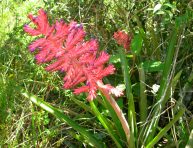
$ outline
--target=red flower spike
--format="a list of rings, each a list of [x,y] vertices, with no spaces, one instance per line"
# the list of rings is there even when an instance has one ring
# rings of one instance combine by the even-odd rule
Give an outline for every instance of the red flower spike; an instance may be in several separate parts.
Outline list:
[[[114,38],[117,42],[118,44],[122,46],[127,50],[129,50],[131,42],[131,36],[130,36],[123,31],[119,31],[115,32],[113,36],[114,36]]]
[[[75,94],[79,94],[83,92],[88,93],[87,101],[91,101],[96,98],[97,90],[102,87],[111,93],[117,96],[121,96],[122,92],[113,87],[109,84],[105,85],[101,82],[104,77],[114,73],[115,69],[113,65],[105,66],[109,59],[109,55],[104,51],[100,52],[98,49],[98,44],[97,40],[92,39],[88,41],[84,41],[85,33],[82,25],[77,23],[73,21],[69,24],[64,23],[64,21],[56,21],[55,25],[51,27],[48,21],[47,16],[43,9],[38,10],[38,16],[36,17],[30,14],[29,17],[36,27],[32,28],[26,24],[24,27],[24,31],[33,36],[43,35],[44,37],[38,39],[33,42],[29,47],[30,51],[39,50],[35,56],[38,63],[46,63],[52,61],[46,68],[47,71],[61,71],[66,73],[64,79],[64,88],[68,89],[73,88]],[[78,87],[76,86],[81,83],[85,83],[85,86]]]

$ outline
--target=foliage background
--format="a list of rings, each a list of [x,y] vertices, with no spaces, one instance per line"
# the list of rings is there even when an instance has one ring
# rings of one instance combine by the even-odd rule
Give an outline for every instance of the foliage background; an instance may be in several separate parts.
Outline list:
[[[170,37],[169,35],[175,23],[176,18],[184,15],[187,10],[192,11],[193,2],[188,0],[181,1],[179,0],[136,1],[100,0],[48,0],[1,0],[0,5],[0,101],[0,146],[5,147],[75,147],[83,145],[80,139],[76,136],[76,132],[66,125],[43,110],[35,106],[28,100],[21,96],[19,89],[21,87],[41,97],[46,101],[53,105],[58,107],[80,124],[95,132],[96,136],[102,139],[110,146],[112,142],[100,124],[96,122],[96,118],[77,105],[72,99],[71,91],[61,89],[62,86],[61,73],[47,73],[43,67],[37,65],[33,57],[26,48],[33,39],[25,34],[23,30],[23,25],[30,22],[27,18],[27,14],[31,13],[35,14],[40,7],[44,8],[47,12],[51,22],[62,18],[66,21],[75,20],[80,23],[84,24],[84,28],[86,29],[88,38],[96,37],[99,41],[101,50],[105,50],[112,55],[110,62],[114,63],[117,69],[116,74],[108,78],[109,82],[114,85],[123,84],[123,77],[121,73],[121,64],[118,57],[117,49],[120,48],[112,38],[114,32],[118,30],[125,30],[133,37],[137,34],[143,33],[143,42],[140,54],[141,61],[163,62],[166,55],[166,47],[168,46]],[[179,100],[178,98],[183,96],[182,102],[185,106],[186,112],[179,123],[172,129],[168,133],[156,146],[182,147],[187,143],[190,133],[193,127],[192,112],[193,114],[193,91],[192,87],[193,63],[193,45],[192,38],[193,32],[192,15],[188,19],[184,34],[183,41],[180,48],[175,69],[175,75],[182,69],[182,73],[172,97],[167,104],[161,116],[159,124],[160,129],[169,122],[172,117],[172,109],[175,103]],[[152,68],[147,65],[146,72],[146,80],[145,82],[149,108],[152,108],[155,101],[154,93],[151,93],[153,84],[160,84],[160,79],[162,72],[161,66]],[[138,64],[129,51],[127,53],[129,63],[131,67],[131,76],[132,86],[136,108],[136,112],[139,113],[138,107],[139,95],[139,87]],[[125,112],[128,109],[123,106],[126,102],[124,96],[118,100],[119,104]],[[86,96],[83,94],[75,98],[87,104]],[[101,108],[104,113],[106,112]]]

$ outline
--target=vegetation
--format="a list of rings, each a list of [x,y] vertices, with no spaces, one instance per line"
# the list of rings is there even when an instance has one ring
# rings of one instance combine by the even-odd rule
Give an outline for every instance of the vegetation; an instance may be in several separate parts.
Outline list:
[[[145,147],[149,148],[156,147],[175,147],[180,148],[187,147],[192,147],[193,139],[193,44],[192,38],[193,34],[193,2],[188,0],[181,1],[179,0],[134,1],[102,0],[97,1],[91,0],[73,0],[69,1],[61,0],[1,0],[0,3],[0,44],[0,131],[0,147],[113,147],[125,147],[136,148]],[[67,89],[62,88],[64,84],[63,79],[66,73],[58,72],[49,72],[44,69],[48,64],[39,65],[34,57],[38,52],[30,53],[28,47],[31,43],[40,37],[30,37],[24,30],[24,25],[28,24],[33,28],[35,27],[27,17],[29,13],[37,16],[41,7],[46,11],[50,24],[55,24],[56,20],[62,19],[68,24],[73,20],[80,24],[82,24],[86,33],[85,40],[88,41],[94,38],[98,40],[99,45],[98,52],[104,51],[110,55],[109,63],[104,65],[107,66],[113,64],[116,69],[115,74],[103,78],[104,84],[110,84],[123,91],[123,95],[118,97],[108,93],[103,85],[98,85],[97,97],[92,100],[87,100],[88,94],[86,93],[74,94],[71,88]],[[83,82],[78,86],[85,86]],[[122,45],[126,42],[126,46]]]

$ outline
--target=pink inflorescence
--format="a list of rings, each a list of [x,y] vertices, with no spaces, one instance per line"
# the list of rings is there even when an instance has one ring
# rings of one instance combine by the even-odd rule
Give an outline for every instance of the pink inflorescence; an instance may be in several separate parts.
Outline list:
[[[101,85],[110,93],[118,96],[123,95],[121,91],[113,87],[109,84],[105,85],[103,84],[102,79],[106,76],[114,73],[115,69],[113,65],[104,66],[109,61],[109,56],[105,51],[99,52],[98,47],[98,43],[96,39],[92,39],[88,41],[83,40],[86,34],[81,24],[77,24],[77,22],[72,21],[68,24],[62,20],[58,21],[53,25],[49,24],[47,16],[44,10],[40,9],[38,12],[38,16],[35,17],[31,14],[28,15],[29,19],[33,22],[36,27],[34,29],[28,25],[24,25],[24,31],[32,36],[36,36],[41,35],[41,37],[30,44],[29,48],[31,52],[38,50],[38,52],[35,56],[38,64],[50,62],[46,69],[48,71],[60,71],[65,72],[64,83],[64,88],[68,89],[73,88],[75,94],[79,94],[87,91],[88,95],[87,99],[90,101],[96,98],[96,93]],[[85,85],[78,88],[76,86],[81,83],[85,83]]]
[[[131,40],[131,36],[130,36],[126,33],[123,31],[118,31],[114,33],[114,36],[113,36],[115,40],[116,40],[118,44],[122,46],[127,50],[131,49],[130,48]]]

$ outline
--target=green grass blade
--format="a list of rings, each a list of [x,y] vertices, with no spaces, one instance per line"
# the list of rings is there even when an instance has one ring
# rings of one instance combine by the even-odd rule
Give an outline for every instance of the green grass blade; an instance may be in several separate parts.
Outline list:
[[[118,148],[122,148],[120,139],[119,138],[114,131],[114,128],[113,130],[112,125],[110,125],[104,116],[100,113],[95,104],[94,101],[90,101],[90,104],[96,116],[103,126],[107,131],[115,143]]]
[[[116,129],[117,129],[116,133],[117,132],[121,138],[122,141],[126,141],[126,136],[123,129],[120,121],[119,118],[118,118],[116,113],[113,109],[109,102],[105,99],[103,99],[105,104],[105,106],[108,110],[109,111],[109,115],[110,115],[114,123]]]
[[[105,145],[93,135],[85,129],[84,128],[80,126],[75,122],[71,119],[56,108],[47,103],[41,99],[34,95],[32,95],[26,92],[22,92],[21,94],[32,101],[33,103],[50,113],[62,121],[64,121],[66,123],[81,134],[81,135],[85,136],[84,137],[87,141],[87,143],[93,146],[98,148],[102,148],[106,146]]]
[[[115,112],[106,99],[103,100],[106,101],[102,103],[106,104],[103,106],[106,107],[109,111],[111,118],[112,116],[113,122],[114,123],[117,130],[116,131],[117,134],[121,137],[121,141],[126,141],[126,137],[124,131],[120,122],[118,118],[119,117],[117,117]],[[75,98],[75,96],[72,96],[71,99],[78,105],[86,111],[90,112],[91,114],[96,115],[94,111],[92,110],[90,106],[87,105],[81,101]],[[108,121],[107,123],[109,124]],[[119,139],[118,136],[117,138]]]
[[[189,123],[190,129],[193,129],[193,117]]]
[[[172,65],[173,59],[175,52],[175,47],[179,36],[181,32],[180,27],[179,27],[176,25],[171,33],[171,40],[170,40],[167,54],[166,59],[164,66],[162,79],[161,81],[160,88],[158,92],[157,101],[156,105],[154,109],[151,117],[152,119],[147,130],[145,134],[145,138],[144,138],[145,143],[149,143],[154,137],[156,131],[160,116],[159,116],[165,104],[169,98],[170,97],[167,97],[168,88],[172,86],[170,86],[171,82],[171,75],[170,73],[172,69]]]
[[[147,110],[148,112],[147,105],[147,96],[145,92],[146,88],[145,79],[145,72],[143,66],[140,65],[139,70],[138,68],[139,73],[140,87],[140,99],[139,103],[140,115],[140,122],[144,122],[146,120],[147,116]]]
[[[104,116],[102,116],[102,115],[98,110],[96,106],[97,105],[90,103],[92,104],[90,108],[90,106],[88,106],[81,101],[78,100],[73,96],[70,98],[77,104],[84,109],[86,110],[84,111],[88,111],[94,115],[96,115],[99,120],[105,128],[108,132],[110,132],[109,134],[112,136],[112,140],[113,138],[116,142],[115,143],[120,143],[120,141],[116,139],[120,139],[116,136],[113,136],[116,134],[114,133],[113,132],[112,126],[108,123],[110,122],[104,121],[106,120]],[[119,129],[122,127],[120,123]],[[110,129],[106,129],[107,127]],[[112,115],[114,116],[117,114]],[[117,121],[119,121],[118,118]],[[123,133],[124,135],[124,130]],[[91,108],[92,106],[92,110]],[[121,144],[117,144],[119,145]]]
[[[180,102],[181,102],[186,105],[190,102],[190,99],[187,99],[187,97],[185,97],[187,91],[188,92],[192,90],[193,78],[193,67],[192,70],[187,80],[187,81],[184,86],[182,91],[180,93],[181,98],[180,96]]]
[[[170,93],[175,90],[177,83],[179,80],[182,73],[182,71],[179,71],[173,79],[165,95],[165,101],[168,100],[172,94]],[[167,102],[163,102],[165,103]],[[174,109],[175,111],[175,108]],[[159,116],[159,115],[158,114],[158,116]]]
[[[187,148],[191,148],[193,145],[193,131],[192,129],[189,137],[189,140],[186,146],[184,147]]]
[[[126,94],[128,101],[128,122],[131,130],[130,135],[130,142],[129,147],[135,148],[135,137],[137,137],[137,131],[136,120],[135,109],[133,97],[131,86],[130,76],[129,71],[129,67],[124,50],[120,49],[119,50],[119,51],[121,62],[122,69],[124,77],[124,80],[126,88]]]
[[[147,148],[151,148],[163,137],[174,124],[174,123],[178,121],[180,117],[184,114],[185,110],[185,108],[181,108],[177,115],[174,117],[174,119],[169,122],[158,134],[146,147]]]
[[[94,114],[94,113],[90,107],[91,106],[86,105],[83,101],[81,101],[75,98],[75,96],[71,96],[70,99],[71,99],[78,105],[86,111],[90,112],[90,113]]]

